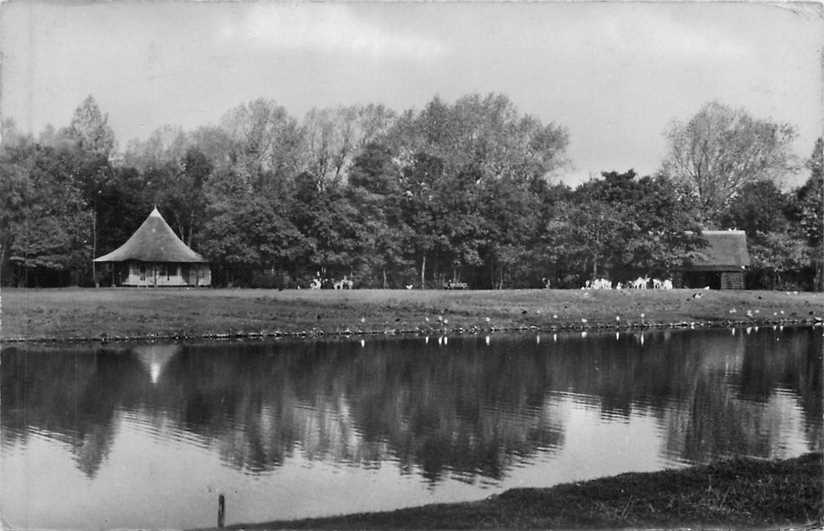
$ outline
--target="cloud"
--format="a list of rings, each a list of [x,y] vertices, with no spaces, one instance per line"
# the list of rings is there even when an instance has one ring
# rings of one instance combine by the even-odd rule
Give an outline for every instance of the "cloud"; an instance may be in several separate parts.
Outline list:
[[[402,33],[379,27],[359,18],[345,5],[307,5],[294,6],[279,4],[251,5],[238,22],[225,24],[219,34],[223,42],[237,42],[268,50],[304,50],[328,53],[344,53],[375,58],[385,58],[419,60],[429,60],[445,53],[445,46],[437,40],[409,33]]]
[[[713,61],[742,59],[752,54],[752,45],[740,31],[724,24],[731,17],[729,13],[721,13],[713,5],[702,8],[679,4],[637,4],[620,2],[616,4],[554,5],[547,7],[547,12],[535,17],[535,23],[526,22],[520,30],[523,42],[543,44],[547,50],[573,57],[596,55],[622,56],[638,60]],[[719,20],[714,20],[713,13],[721,15]]]
[[[625,23],[622,29],[628,32],[635,28],[635,33],[611,34],[612,42],[621,42],[621,36],[626,47],[631,50],[662,57],[739,59],[749,54],[750,49],[732,33],[725,33],[707,25],[690,24],[677,20],[671,13],[664,17],[650,11],[643,16],[635,16],[630,24]]]

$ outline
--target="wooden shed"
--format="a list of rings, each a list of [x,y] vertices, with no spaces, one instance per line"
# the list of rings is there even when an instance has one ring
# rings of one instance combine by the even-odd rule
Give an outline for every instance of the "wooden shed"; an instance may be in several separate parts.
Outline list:
[[[137,230],[123,245],[111,252],[94,260],[97,263],[107,263],[112,265],[112,285],[153,287],[174,286],[209,286],[211,282],[211,272],[208,261],[185,244],[174,232],[155,207]]]
[[[695,288],[702,288],[708,286],[714,289],[745,289],[744,273],[750,262],[745,232],[740,230],[702,231],[701,236],[707,243],[706,247],[700,249],[698,257],[690,264],[683,269],[682,276],[684,287]]]

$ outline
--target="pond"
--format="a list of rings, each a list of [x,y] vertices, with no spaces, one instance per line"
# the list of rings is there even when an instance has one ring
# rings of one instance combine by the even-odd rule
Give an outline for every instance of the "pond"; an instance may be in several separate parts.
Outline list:
[[[0,368],[0,511],[8,524],[26,528],[84,528],[187,527],[216,525],[218,493],[226,496],[226,523],[318,516],[483,498],[516,486],[542,487],[625,472],[680,467],[732,456],[787,458],[822,448],[822,341],[821,328],[751,329],[557,335],[480,336],[242,343],[63,346],[3,346]]]

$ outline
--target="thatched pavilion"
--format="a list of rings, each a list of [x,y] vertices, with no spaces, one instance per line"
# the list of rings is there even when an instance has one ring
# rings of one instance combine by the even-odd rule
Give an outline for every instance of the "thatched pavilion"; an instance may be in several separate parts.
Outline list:
[[[684,287],[698,288],[708,286],[714,289],[745,289],[744,272],[750,264],[745,231],[739,230],[702,231],[701,237],[706,240],[707,246],[699,250],[700,256],[682,271]]]
[[[161,215],[156,207],[137,230],[123,245],[111,252],[94,260],[97,263],[109,263],[113,269],[112,280],[113,285],[154,287],[173,286],[209,286],[211,282],[211,272],[208,261],[185,244],[174,232]]]

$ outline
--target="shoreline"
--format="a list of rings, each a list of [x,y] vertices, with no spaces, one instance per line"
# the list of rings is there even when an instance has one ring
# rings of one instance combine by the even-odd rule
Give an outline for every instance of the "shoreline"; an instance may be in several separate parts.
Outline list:
[[[660,329],[692,329],[769,326],[824,326],[824,293],[677,290],[648,292],[580,290],[422,291],[388,290],[319,291],[231,290],[147,290],[115,288],[90,289],[5,289],[0,292],[3,311],[0,332],[0,343],[211,341],[276,338],[311,339],[330,337],[473,335],[496,333],[610,331],[624,332]]]
[[[507,328],[461,328],[443,329],[383,330],[327,331],[319,329],[304,331],[230,331],[197,335],[179,334],[153,334],[129,336],[84,337],[80,336],[60,337],[0,337],[0,344],[41,343],[135,343],[165,341],[175,342],[224,341],[255,339],[295,339],[352,338],[382,336],[386,337],[439,336],[455,337],[497,333],[508,334],[532,332],[538,333],[591,332],[618,332],[623,333],[670,329],[674,330],[761,327],[821,326],[820,321],[808,320],[785,320],[781,321],[717,321],[685,323],[648,323],[644,325],[617,326],[607,323],[591,323],[584,325],[568,323],[542,328],[535,326]]]
[[[799,529],[818,529],[824,517],[823,490],[824,461],[820,452],[782,460],[764,460],[749,458],[737,458],[679,469],[667,469],[655,472],[633,472],[586,481],[562,484],[546,488],[517,488],[474,502],[436,504],[386,511],[304,519],[232,524],[226,527],[234,529],[261,529],[302,528],[325,529],[410,528],[422,529],[453,528],[606,528],[731,526],[752,528],[763,527],[793,527]]]

